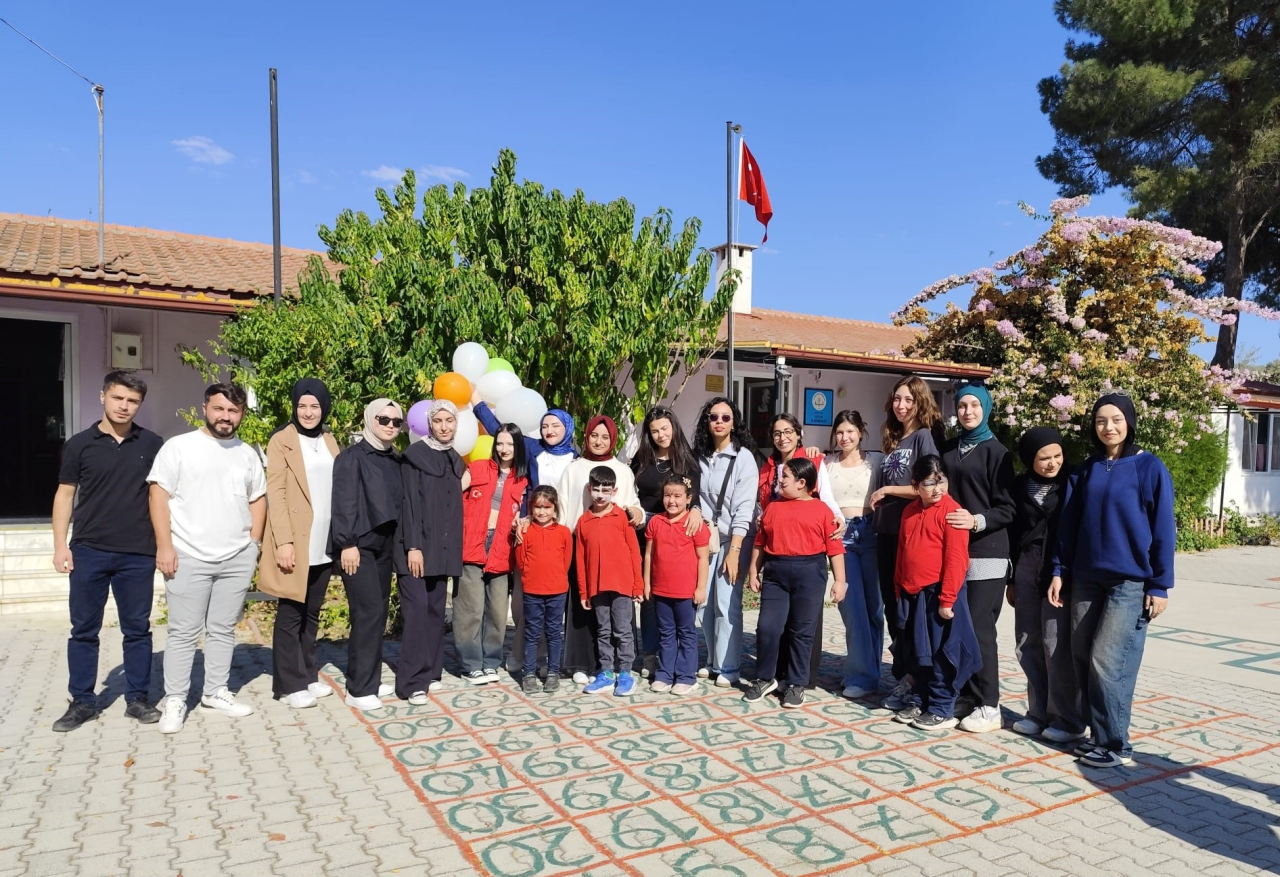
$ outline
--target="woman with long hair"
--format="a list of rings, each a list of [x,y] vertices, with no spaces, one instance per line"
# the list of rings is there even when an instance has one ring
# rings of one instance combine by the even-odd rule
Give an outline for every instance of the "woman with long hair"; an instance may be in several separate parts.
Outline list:
[[[850,699],[876,694],[880,680],[884,634],[884,602],[880,591],[876,536],[869,497],[880,487],[882,454],[877,451],[863,451],[862,444],[869,430],[857,410],[843,410],[834,417],[830,440],[832,451],[826,458],[825,465],[833,495],[845,522],[843,538],[847,595],[838,605],[846,630],[846,658],[842,694]]]
[[[1175,525],[1173,483],[1164,462],[1136,444],[1137,415],[1130,396],[1114,392],[1096,400],[1090,423],[1093,453],[1069,478],[1059,525],[1057,549],[1048,600],[1056,608],[1064,603],[1063,577],[1070,575],[1071,647],[1091,737],[1076,749],[1081,764],[1098,769],[1131,764],[1132,750],[1128,733],[1134,692],[1149,622],[1165,610],[1174,580]]]
[[[695,425],[693,450],[699,464],[701,477],[698,501],[702,516],[711,531],[711,563],[707,599],[700,611],[700,622],[706,644],[709,666],[698,671],[699,678],[707,678],[714,673],[716,687],[731,688],[739,682],[742,638],[742,589],[750,564],[750,554],[744,556],[743,544],[754,531],[759,473],[755,444],[737,406],[727,397],[717,396],[705,403]]]
[[[921,458],[936,454],[944,437],[941,412],[932,392],[922,378],[913,374],[900,378],[893,386],[885,405],[886,418],[882,430],[881,486],[871,494],[870,500],[875,522],[879,584],[891,641],[896,644],[900,631],[894,579],[902,514],[907,505],[917,497],[911,482],[912,466]],[[883,705],[896,712],[904,708],[911,696],[910,669],[895,649],[891,668],[897,684]]]
[[[663,485],[669,477],[679,477],[688,485],[693,504],[683,523],[686,534],[692,536],[699,530],[703,522],[697,503],[701,477],[700,469],[677,416],[669,407],[659,405],[648,409],[638,432],[639,445],[631,463],[637,497],[645,516],[645,525],[655,515],[663,515]],[[655,603],[651,601],[641,603],[639,616],[641,652],[643,656],[642,677],[651,678],[656,668],[659,637]],[[646,548],[645,530],[643,526],[636,530],[642,557]]]

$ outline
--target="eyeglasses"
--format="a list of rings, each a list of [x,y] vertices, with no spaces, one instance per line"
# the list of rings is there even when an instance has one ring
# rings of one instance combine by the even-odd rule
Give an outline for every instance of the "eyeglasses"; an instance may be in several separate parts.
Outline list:
[[[795,429],[788,428],[785,429],[772,432],[772,437],[775,439],[787,437],[792,437],[798,434]]]
[[[400,428],[404,422],[403,418],[386,416],[382,415],[377,415],[374,420],[382,426],[392,426],[396,428]]]
[[[921,482],[919,486],[929,489],[933,489],[941,487],[945,487],[947,483],[947,479],[939,479],[935,480],[929,480]]]
[[[708,413],[707,418],[709,423],[730,423],[734,420],[732,414],[722,414]]]

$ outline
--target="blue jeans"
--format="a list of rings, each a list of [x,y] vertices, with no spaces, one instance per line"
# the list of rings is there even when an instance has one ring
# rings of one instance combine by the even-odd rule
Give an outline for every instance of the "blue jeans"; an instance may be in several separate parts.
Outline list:
[[[126,702],[147,698],[151,680],[152,658],[152,637],[149,618],[154,594],[155,556],[104,551],[78,544],[72,545],[73,569],[70,573],[69,602],[71,633],[68,643],[69,693],[74,701],[95,704],[99,657],[99,636],[109,591],[114,595],[123,637],[123,657],[126,685]]]
[[[742,642],[742,602],[743,586],[750,564],[751,547],[754,531],[749,531],[742,543],[743,548],[740,552],[737,584],[732,584],[722,571],[723,564],[731,541],[721,533],[721,550],[710,558],[707,600],[699,610],[698,618],[706,644],[709,669],[732,680],[739,679]]]
[[[784,631],[789,635],[789,650],[785,678],[777,681],[788,687],[805,687],[809,681],[813,641],[822,612],[827,580],[827,560],[825,555],[806,556],[769,556],[763,565],[759,616],[757,630],[757,680],[765,680],[777,678],[778,658]]]
[[[1103,582],[1077,580],[1071,584],[1071,646],[1077,677],[1080,682],[1084,717],[1088,720],[1095,744],[1124,756],[1132,753],[1128,732],[1136,680],[1142,658],[1149,619],[1144,610],[1145,591],[1142,582],[1124,580]]]
[[[691,598],[678,598],[655,596],[641,606],[653,605],[658,628],[659,648],[659,665],[654,679],[671,684],[694,684],[696,680],[698,653],[695,620],[695,609]]]
[[[845,687],[856,687],[875,692],[880,682],[884,632],[884,607],[879,585],[877,554],[877,539],[870,516],[847,519],[843,542],[845,549],[845,572],[848,588],[844,600],[837,604],[846,629],[846,645],[847,655],[843,683]]]
[[[545,595],[532,594],[525,592],[522,596],[524,630],[523,649],[523,674],[530,675],[535,674],[540,641],[545,631],[547,648],[548,679],[559,674],[562,654],[565,613],[567,594]]]

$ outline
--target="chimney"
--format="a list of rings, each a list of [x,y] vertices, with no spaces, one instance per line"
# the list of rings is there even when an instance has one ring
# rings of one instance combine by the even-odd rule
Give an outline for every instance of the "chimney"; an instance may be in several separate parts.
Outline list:
[[[731,309],[734,314],[750,314],[752,302],[752,252],[758,247],[739,243],[733,245],[732,264],[733,269],[740,273],[739,285],[736,289]],[[725,268],[727,246],[722,244],[710,249],[716,257],[715,276],[716,287],[718,290]]]

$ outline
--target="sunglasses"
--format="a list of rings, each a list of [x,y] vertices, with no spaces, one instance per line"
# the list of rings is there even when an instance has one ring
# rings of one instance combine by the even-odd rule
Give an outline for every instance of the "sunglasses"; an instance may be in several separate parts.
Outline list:
[[[383,426],[392,426],[396,428],[400,428],[404,422],[403,418],[386,416],[382,415],[377,415],[375,418],[376,422]]]
[[[731,423],[733,419],[732,414],[722,414],[708,413],[707,417],[708,423],[715,423],[719,422],[724,423]]]

